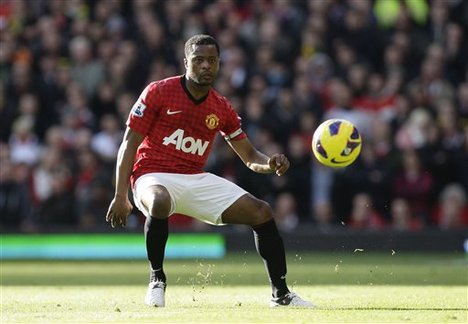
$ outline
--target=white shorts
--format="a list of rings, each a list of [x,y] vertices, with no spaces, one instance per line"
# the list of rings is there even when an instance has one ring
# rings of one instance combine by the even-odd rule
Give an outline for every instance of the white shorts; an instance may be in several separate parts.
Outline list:
[[[210,173],[190,174],[158,173],[150,173],[141,176],[136,180],[133,191],[135,205],[146,217],[150,216],[149,212],[142,203],[141,198],[145,190],[154,185],[162,185],[168,190],[171,200],[171,207],[169,215],[176,213],[186,215],[207,223],[215,225],[223,225],[221,214],[237,200],[248,192],[231,182],[225,179]]]

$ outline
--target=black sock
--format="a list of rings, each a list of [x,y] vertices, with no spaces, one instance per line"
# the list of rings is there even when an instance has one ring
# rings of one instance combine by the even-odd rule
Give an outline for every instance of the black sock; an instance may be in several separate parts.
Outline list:
[[[273,219],[265,223],[254,227],[252,227],[254,233],[255,243],[258,252],[264,261],[272,288],[273,297],[283,296],[290,291],[287,287],[285,278],[287,270],[285,252],[282,239],[278,231],[274,220]]]
[[[166,282],[166,278],[165,274],[163,270],[163,265],[165,250],[166,243],[168,238],[168,219],[158,219],[151,217],[147,217],[145,223],[144,230],[146,245],[148,259],[150,263],[152,270],[150,274],[150,281],[159,281]]]
[[[161,268],[157,270],[151,270],[150,273],[150,282],[162,281],[162,282],[166,283],[166,276],[162,268]]]

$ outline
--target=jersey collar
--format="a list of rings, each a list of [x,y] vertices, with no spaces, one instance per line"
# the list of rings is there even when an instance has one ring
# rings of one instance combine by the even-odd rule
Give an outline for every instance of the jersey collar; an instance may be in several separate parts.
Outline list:
[[[192,102],[198,105],[205,101],[209,95],[209,92],[204,96],[199,99],[194,98],[188,89],[186,85],[186,79],[185,75],[182,75],[180,79],[181,81],[182,88],[183,88],[186,94]]]

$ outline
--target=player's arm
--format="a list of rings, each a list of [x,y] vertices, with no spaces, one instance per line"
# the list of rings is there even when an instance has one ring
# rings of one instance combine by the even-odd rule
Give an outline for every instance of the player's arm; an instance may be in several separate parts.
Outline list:
[[[228,142],[232,148],[237,154],[247,167],[254,171],[258,173],[270,173],[275,172],[279,176],[283,175],[286,172],[290,165],[289,161],[285,155],[276,153],[269,157],[264,154],[256,149],[247,137],[240,140],[232,140]]]
[[[114,197],[109,207],[106,217],[106,221],[111,223],[112,228],[118,225],[126,226],[127,218],[132,209],[132,206],[128,197],[128,190],[130,178],[134,162],[136,151],[143,140],[144,136],[127,127],[126,131],[118,152],[116,168],[116,185]]]

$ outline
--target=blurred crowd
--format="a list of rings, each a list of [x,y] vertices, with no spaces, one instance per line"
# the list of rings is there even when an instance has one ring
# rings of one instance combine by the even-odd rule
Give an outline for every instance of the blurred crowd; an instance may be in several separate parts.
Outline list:
[[[229,179],[273,205],[281,230],[290,231],[305,223],[324,229],[338,227],[371,230],[417,231],[424,228],[459,229],[468,227],[468,2],[459,0],[166,0],[1,0],[0,8],[0,211],[2,228],[28,232],[43,231],[72,226],[73,230],[101,230],[106,226],[104,217],[113,193],[115,160],[129,111],[139,94],[148,82],[183,73],[183,45],[187,38],[198,33],[208,33],[217,38],[221,47],[221,69],[215,88],[229,99],[242,118],[243,127],[253,143],[265,153],[285,152],[293,163],[288,173],[281,177],[258,175],[246,168],[219,135],[206,169]],[[310,146],[312,134],[321,121],[336,117],[348,119],[356,125],[363,138],[362,153],[354,165],[337,171],[320,165],[313,158]],[[204,228],[193,220],[180,216],[172,218],[172,226],[180,228]],[[129,229],[141,226],[142,215],[135,210],[130,219]]]

